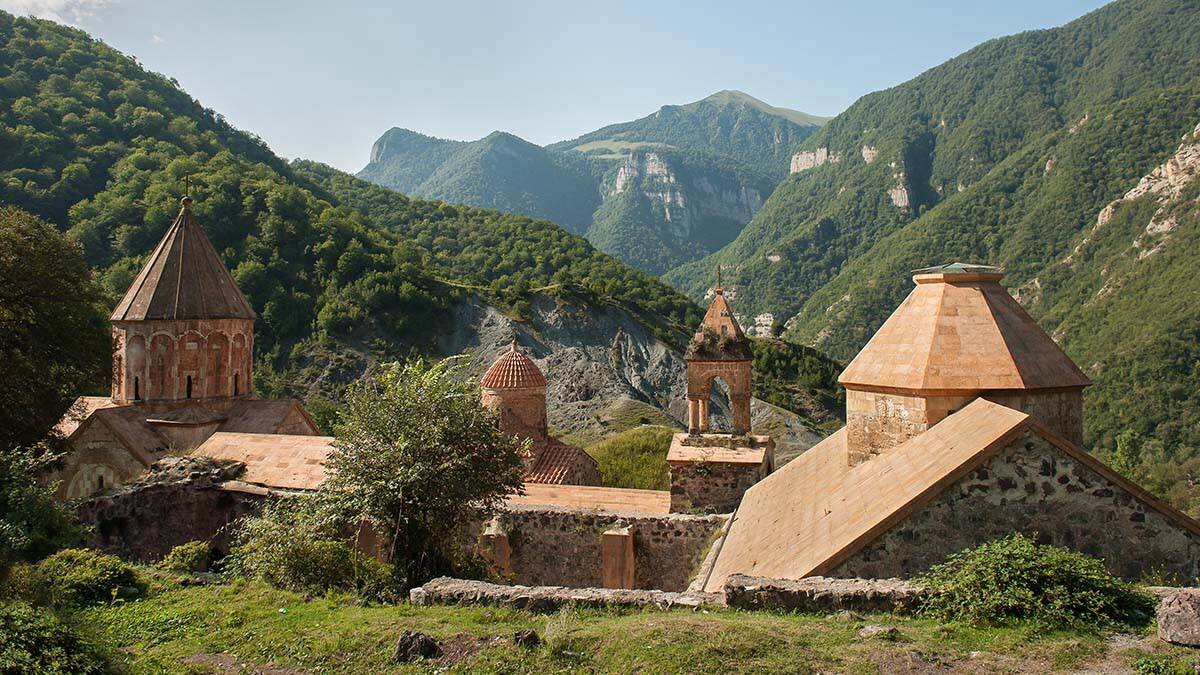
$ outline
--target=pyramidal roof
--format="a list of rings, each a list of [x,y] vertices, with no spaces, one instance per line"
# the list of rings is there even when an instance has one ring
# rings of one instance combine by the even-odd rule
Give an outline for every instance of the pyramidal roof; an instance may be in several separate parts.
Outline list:
[[[1000,284],[1004,272],[994,267],[956,263],[914,271],[915,288],[842,373],[838,381],[843,385],[931,391],[936,390],[1016,390],[1083,387],[1091,381]]]
[[[196,223],[191,210],[191,198],[184,197],[180,212],[110,317],[114,321],[214,319],[255,319],[256,315],[200,226]]]
[[[515,338],[509,349],[496,360],[481,380],[481,387],[491,389],[503,389],[545,387],[547,383],[543,374],[534,362],[519,350]]]

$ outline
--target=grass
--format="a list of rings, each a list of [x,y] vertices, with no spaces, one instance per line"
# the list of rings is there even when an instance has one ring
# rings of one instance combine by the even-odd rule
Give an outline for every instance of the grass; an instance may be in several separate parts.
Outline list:
[[[654,425],[682,429],[681,425],[666,413],[650,404],[632,399],[623,398],[610,401],[605,406],[594,413],[587,426],[569,433],[554,430],[554,434],[564,441],[587,449],[599,442],[631,429],[646,425]]]
[[[666,459],[671,440],[677,429],[664,426],[642,426],[625,431],[588,447],[587,452],[598,462],[603,486],[658,490],[670,489],[669,469]]]
[[[1104,666],[1121,670],[1150,666],[1157,672],[1175,672],[1192,663],[1190,653],[1142,636],[1120,636],[1083,632],[1042,633],[1030,626],[983,629],[960,625],[945,626],[928,619],[875,616],[845,620],[827,616],[750,613],[727,610],[620,611],[568,610],[548,616],[507,609],[363,605],[348,595],[308,599],[252,582],[201,587],[167,588],[144,600],[88,610],[83,618],[107,639],[132,673],[171,672],[260,671],[272,668],[335,673],[368,672],[527,672],[814,672],[874,673],[908,669],[943,669],[1021,672],[1064,670]],[[439,663],[397,664],[389,658],[396,638],[405,629],[426,632],[451,647],[452,656]],[[896,625],[901,633],[896,640],[858,639],[855,635],[865,622]],[[542,647],[527,650],[510,645],[514,630],[535,629],[544,640]]]

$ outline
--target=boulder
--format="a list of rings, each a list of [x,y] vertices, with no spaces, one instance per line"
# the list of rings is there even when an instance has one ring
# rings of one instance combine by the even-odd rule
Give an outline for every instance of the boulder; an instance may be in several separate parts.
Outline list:
[[[429,659],[441,657],[442,652],[441,647],[432,637],[420,632],[405,630],[400,637],[396,645],[393,655],[394,660],[407,663],[419,659]]]
[[[514,633],[513,644],[517,646],[528,648],[535,648],[541,644],[541,639],[535,630],[521,630]]]
[[[1200,646],[1200,589],[1176,589],[1173,593],[1163,594],[1157,608],[1157,619],[1158,635],[1162,640],[1175,644],[1193,647]]]

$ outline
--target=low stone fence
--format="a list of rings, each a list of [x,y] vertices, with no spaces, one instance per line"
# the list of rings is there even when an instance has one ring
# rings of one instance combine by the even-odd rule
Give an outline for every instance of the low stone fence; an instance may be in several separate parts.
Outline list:
[[[921,585],[898,579],[843,579],[812,577],[796,580],[773,579],[732,574],[726,581],[724,589],[726,604],[731,607],[753,610],[779,610],[818,613],[843,611],[868,612],[908,612],[919,606],[928,595],[928,591]]]
[[[500,513],[490,536],[504,536],[507,548],[506,577],[514,583],[534,586],[603,587],[605,582],[602,541],[606,532],[627,530],[632,539],[632,588],[684,591],[692,577],[698,573],[702,559],[727,521],[727,516],[665,515],[622,515],[600,512],[528,507],[517,507]]]
[[[410,601],[416,605],[475,605],[504,606],[536,612],[553,612],[564,606],[661,608],[684,607],[694,608],[706,605],[721,605],[721,598],[719,594],[669,592],[653,590],[604,589],[600,588],[570,588],[559,586],[532,586],[506,585],[442,577],[410,590]]]

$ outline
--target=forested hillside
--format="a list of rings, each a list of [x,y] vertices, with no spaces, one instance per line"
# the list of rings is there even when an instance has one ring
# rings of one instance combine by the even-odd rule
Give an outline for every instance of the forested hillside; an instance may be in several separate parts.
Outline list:
[[[184,176],[190,176],[196,214],[259,314],[256,348],[269,366],[288,368],[291,354],[319,341],[335,341],[402,355],[407,349],[429,350],[447,308],[465,293],[480,293],[502,304],[517,304],[530,287],[570,284],[573,297],[590,296],[627,307],[650,323],[689,325],[699,320],[698,308],[658,280],[629,268],[548,222],[494,212],[410,199],[379,189],[387,208],[356,210],[329,194],[307,175],[299,175],[252,136],[234,129],[216,113],[202,107],[167,78],[144,71],[136,62],[71,27],[0,14],[0,199],[56,223],[83,244],[88,261],[99,269],[111,303],[122,293],[177,211]]]
[[[543,148],[501,131],[471,143],[439,139],[393,127],[374,143],[370,162],[357,177],[415,196],[514,212],[551,220],[570,231],[584,234],[596,247],[642,270],[658,274],[715,251],[737,235],[787,171],[792,150],[825,120],[799,112],[773,107],[739,92],[724,91],[685,106],[666,106],[645,118],[604,128],[581,137]]]
[[[1131,286],[1189,299],[1162,303],[1152,311],[1134,296],[1120,301],[1111,284],[1101,303],[1096,295],[1129,252],[1106,258],[1075,248],[1090,236],[1100,211],[1174,153],[1182,137],[1200,121],[1200,6],[1181,0],[1120,0],[1063,27],[990,41],[900,86],[864,97],[803,144],[796,169],[733,243],[708,259],[676,271],[667,277],[698,299],[710,282],[707,272],[718,260],[726,264],[741,307],[750,312],[769,311],[788,322],[788,336],[845,358],[854,354],[911,288],[909,269],[956,260],[1000,264],[1008,269],[1006,282],[1097,383],[1088,394],[1088,440],[1101,454],[1116,452],[1118,433],[1131,426],[1166,446],[1161,453],[1181,460],[1200,452],[1199,397],[1185,382],[1195,374],[1195,352],[1181,336],[1197,330],[1196,290],[1178,284],[1174,270],[1200,264],[1195,249],[1173,248],[1175,254],[1127,269]]]

